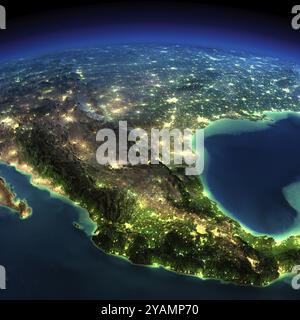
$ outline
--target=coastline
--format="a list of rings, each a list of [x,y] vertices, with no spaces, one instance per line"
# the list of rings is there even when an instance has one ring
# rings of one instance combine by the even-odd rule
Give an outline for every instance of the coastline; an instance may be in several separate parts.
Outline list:
[[[287,111],[283,112],[272,112],[268,111],[264,113],[264,118],[260,120],[246,120],[224,119],[218,120],[209,124],[207,128],[205,128],[205,138],[211,137],[217,135],[238,135],[243,133],[259,131],[267,129],[278,121],[288,118],[290,115],[295,116],[300,118],[300,112]],[[270,234],[258,232],[248,227],[243,223],[234,215],[223,206],[213,194],[210,189],[206,178],[204,174],[202,174],[198,177],[203,185],[204,191],[209,198],[216,203],[217,206],[225,215],[239,223],[243,230],[255,236],[265,236],[272,237],[277,243],[287,239],[291,236],[295,236],[300,235],[300,207],[297,211],[298,215],[293,227],[281,234]],[[210,166],[209,154],[205,148],[205,166]],[[299,184],[299,194],[300,192],[300,181],[296,181],[292,184]],[[283,193],[285,196],[284,189],[290,186],[290,184],[282,189]],[[245,121],[245,127],[243,124]]]
[[[51,188],[51,185],[47,185],[35,182],[34,181],[34,173],[29,171],[22,169],[15,164],[8,163],[0,159],[0,164],[10,167],[14,168],[18,172],[23,175],[25,175],[28,179],[30,184],[35,187],[41,190],[46,191],[50,194],[51,197],[56,198],[76,208],[79,212],[78,219],[78,223],[82,228],[87,235],[91,237],[96,229],[97,227],[95,222],[93,222],[87,210],[67,197],[67,195],[61,192],[57,192],[57,188]]]

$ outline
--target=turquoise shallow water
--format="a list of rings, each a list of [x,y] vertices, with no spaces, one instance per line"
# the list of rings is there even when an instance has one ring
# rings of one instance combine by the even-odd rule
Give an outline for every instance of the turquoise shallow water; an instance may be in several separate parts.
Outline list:
[[[179,275],[160,268],[154,268],[135,266],[123,259],[105,254],[93,245],[89,236],[93,226],[87,219],[86,212],[60,197],[54,196],[46,190],[35,187],[30,183],[29,177],[4,164],[0,164],[0,176],[4,177],[13,187],[19,197],[27,199],[29,204],[33,209],[33,215],[28,220],[21,220],[7,208],[0,207],[0,264],[5,266],[7,270],[7,290],[0,290],[0,299],[29,299],[33,298],[46,299],[54,298],[81,299],[161,299],[165,298],[174,299],[243,299],[247,298],[258,299],[300,299],[300,292],[292,289],[288,278],[282,279],[265,288],[242,287],[213,280],[203,280],[193,277]],[[87,233],[74,227],[72,223],[80,221],[85,223]]]
[[[202,176],[202,180],[208,193],[219,205],[228,214],[256,233],[268,234],[280,239],[292,234],[298,234],[300,230],[299,216],[300,208],[299,196],[300,192],[300,116],[295,113],[274,113],[269,115],[269,119],[255,122],[244,120],[223,120],[213,123],[207,128],[205,141],[206,153],[205,169]]]

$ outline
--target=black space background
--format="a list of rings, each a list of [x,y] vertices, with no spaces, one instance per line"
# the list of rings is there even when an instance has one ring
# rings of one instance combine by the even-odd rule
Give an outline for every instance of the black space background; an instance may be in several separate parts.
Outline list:
[[[300,3],[300,0],[288,1],[241,1],[222,1],[214,0],[210,1],[200,0],[148,0],[131,1],[121,0],[100,0],[96,1],[88,0],[82,1],[74,0],[70,2],[64,0],[38,1],[26,0],[24,1],[0,0],[0,4],[5,6],[7,11],[7,17],[8,21],[18,18],[30,15],[36,15],[50,11],[60,9],[68,9],[84,7],[91,5],[98,5],[103,7],[104,9],[109,7],[116,8],[116,10],[135,11],[137,10],[143,14],[147,14],[148,9],[167,12],[171,8],[177,8],[178,10],[190,8],[195,9],[201,5],[212,5],[217,7],[221,6],[229,8],[240,9],[255,13],[262,13],[267,15],[280,17],[289,22],[291,19],[291,8],[295,5]]]
[[[269,38],[273,38],[291,44],[294,48],[293,52],[300,51],[300,31],[296,31],[291,28],[291,20],[293,16],[291,10],[294,5],[300,4],[300,0],[288,1],[284,0],[270,2],[261,0],[256,2],[247,0],[234,1],[204,0],[87,0],[74,0],[70,2],[63,0],[48,0],[40,1],[26,0],[22,1],[6,0],[0,0],[0,4],[5,6],[7,14],[7,30],[1,30],[0,37],[0,46],[9,43],[17,42],[20,38],[30,38],[39,33],[44,35],[48,31],[56,33],[74,28],[74,23],[81,27],[108,25],[116,22],[124,25],[134,23],[166,24],[184,26],[214,26],[225,28],[229,25],[235,30],[240,30]]]

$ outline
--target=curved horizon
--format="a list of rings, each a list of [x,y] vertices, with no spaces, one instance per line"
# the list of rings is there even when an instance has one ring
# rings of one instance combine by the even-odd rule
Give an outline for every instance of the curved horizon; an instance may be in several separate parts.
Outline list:
[[[254,14],[244,10],[225,9],[220,6],[198,6],[194,13],[191,7],[182,12],[180,7],[164,5],[159,12],[155,6],[149,8],[148,12],[137,7],[121,6],[117,8],[95,6],[77,9],[72,8],[48,12],[49,13],[15,19],[7,22],[7,29],[0,32],[1,47],[0,60],[7,60],[30,57],[57,51],[87,47],[114,44],[144,44],[148,43],[190,45],[240,51],[279,58],[296,62],[300,62],[299,52],[300,46],[297,36],[290,26],[278,18],[256,13]]]

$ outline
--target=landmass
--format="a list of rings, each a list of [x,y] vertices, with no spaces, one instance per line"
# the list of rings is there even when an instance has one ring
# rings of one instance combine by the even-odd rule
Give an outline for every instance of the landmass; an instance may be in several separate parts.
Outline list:
[[[143,45],[137,46],[109,46],[101,48],[74,50],[16,62],[8,62],[0,67],[0,84],[2,94],[0,98],[0,130],[2,139],[0,143],[0,159],[32,175],[34,183],[47,186],[54,191],[63,194],[88,211],[92,220],[97,223],[97,230],[92,238],[93,243],[108,253],[125,257],[135,264],[158,266],[183,274],[222,280],[244,285],[265,286],[291,270],[300,260],[300,236],[293,236],[280,242],[269,236],[255,236],[223,212],[207,195],[199,177],[185,175],[184,166],[151,165],[123,166],[118,165],[102,166],[97,163],[95,156],[98,145],[95,140],[97,131],[102,128],[112,128],[118,135],[118,120],[127,120],[130,128],[142,127],[147,130],[153,128],[205,128],[210,122],[223,118],[259,120],[263,118],[266,111],[299,111],[300,81],[300,67],[292,63],[266,57],[258,57],[254,55],[193,47]]]
[[[25,200],[20,200],[7,184],[4,179],[0,177],[0,204],[1,206],[5,206],[17,212],[22,219],[26,219],[27,218],[31,215],[32,209],[30,208]]]

